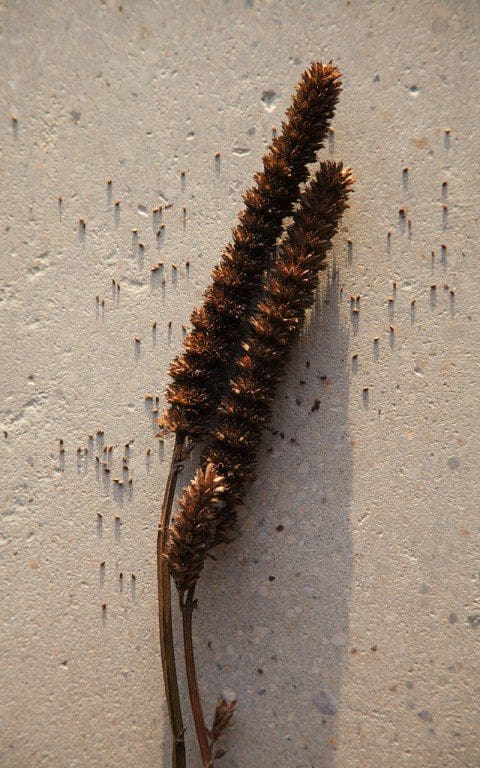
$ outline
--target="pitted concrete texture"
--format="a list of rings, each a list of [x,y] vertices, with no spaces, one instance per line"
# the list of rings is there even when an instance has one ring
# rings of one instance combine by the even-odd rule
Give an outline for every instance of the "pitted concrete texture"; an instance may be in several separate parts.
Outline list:
[[[1,353],[2,591],[0,764],[4,768],[169,768],[169,739],[158,648],[155,566],[156,527],[172,442],[154,437],[171,358],[179,352],[192,307],[199,303],[275,125],[278,129],[300,73],[313,60],[334,60],[344,74],[344,89],[324,155],[352,165],[357,181],[314,311],[290,362],[234,543],[209,563],[199,585],[195,632],[200,683],[208,719],[220,691],[235,691],[239,706],[224,741],[223,768],[473,768],[480,765],[478,729],[480,582],[478,522],[479,358],[479,4],[473,1],[203,2],[18,2],[4,3],[1,13]],[[188,715],[189,768],[200,766]]]

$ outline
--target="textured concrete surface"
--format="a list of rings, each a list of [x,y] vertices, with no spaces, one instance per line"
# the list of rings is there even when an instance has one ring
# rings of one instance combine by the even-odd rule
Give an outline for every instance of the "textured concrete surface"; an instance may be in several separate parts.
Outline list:
[[[479,5],[475,2],[203,2],[17,2],[4,3],[1,12],[1,350],[2,592],[0,764],[5,768],[168,767],[167,731],[158,653],[154,555],[156,526],[171,444],[155,440],[155,401],[144,401],[149,393],[162,399],[168,362],[179,349],[191,308],[199,302],[249,183],[301,71],[313,59],[334,59],[344,74],[345,87],[325,155],[351,163],[358,182],[330,261],[330,273],[292,362],[261,454],[258,479],[249,495],[237,541],[208,568],[201,583],[195,635],[201,684],[208,713],[221,690],[235,690],[240,704],[225,742],[224,768],[474,767],[480,764],[478,730],[480,586],[478,551],[479,235]],[[189,768],[200,766],[193,746]],[[165,268],[149,271],[161,259]]]

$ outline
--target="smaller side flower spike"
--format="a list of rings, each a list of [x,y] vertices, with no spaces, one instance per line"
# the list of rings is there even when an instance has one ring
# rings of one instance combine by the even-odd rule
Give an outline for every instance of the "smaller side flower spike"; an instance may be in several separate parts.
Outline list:
[[[181,594],[196,582],[202,569],[205,558],[209,550],[214,544],[213,536],[215,529],[214,519],[220,496],[225,490],[223,484],[223,478],[219,476],[213,464],[207,464],[204,470],[199,469],[194,479],[184,491],[176,518],[175,526],[171,527],[166,549],[166,556],[170,563],[171,574],[175,581]]]

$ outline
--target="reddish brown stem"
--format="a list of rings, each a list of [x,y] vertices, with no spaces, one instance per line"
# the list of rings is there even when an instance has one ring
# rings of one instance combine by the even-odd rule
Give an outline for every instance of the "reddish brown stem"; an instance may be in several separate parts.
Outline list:
[[[184,728],[179,695],[174,650],[171,605],[171,592],[170,575],[168,562],[163,555],[165,550],[177,478],[180,468],[185,437],[183,433],[177,432],[165,491],[157,537],[157,575],[159,614],[159,626],[163,676],[171,729],[173,738],[172,755],[172,768],[186,768],[186,758],[184,736]]]
[[[182,595],[180,597],[180,604],[182,613],[183,625],[183,635],[186,673],[191,706],[197,737],[204,768],[211,768],[213,762],[208,733],[205,723],[198,686],[194,656],[192,632],[192,617],[194,606],[194,600],[195,584],[187,592],[185,602]]]

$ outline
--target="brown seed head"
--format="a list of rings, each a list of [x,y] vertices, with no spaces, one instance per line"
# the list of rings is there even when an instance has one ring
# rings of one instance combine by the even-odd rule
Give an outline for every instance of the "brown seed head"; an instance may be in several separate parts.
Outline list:
[[[220,263],[212,272],[213,281],[206,293],[203,306],[191,315],[192,329],[184,341],[185,351],[172,365],[170,372],[173,380],[167,391],[167,399],[170,405],[165,421],[172,430],[181,430],[194,437],[203,437],[228,381],[227,370],[234,350],[238,348],[253,300],[260,287],[262,273],[274,257],[276,241],[281,232],[283,219],[291,213],[299,192],[299,185],[307,180],[309,163],[314,160],[317,150],[322,146],[341,89],[340,72],[331,64],[315,63],[304,72],[295,92],[280,133],[273,140],[263,160],[263,170],[255,175],[255,184],[243,196],[245,207],[239,215],[239,224],[233,230],[232,241],[225,250]]]

